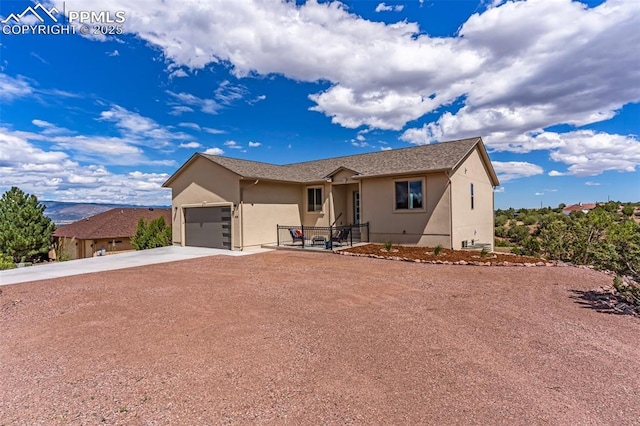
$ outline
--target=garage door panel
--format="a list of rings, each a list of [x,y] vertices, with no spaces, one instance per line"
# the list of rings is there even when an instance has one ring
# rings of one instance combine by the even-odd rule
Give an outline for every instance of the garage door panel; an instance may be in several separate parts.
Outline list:
[[[197,207],[185,209],[185,245],[189,246],[231,249],[231,209],[228,205],[221,207]]]

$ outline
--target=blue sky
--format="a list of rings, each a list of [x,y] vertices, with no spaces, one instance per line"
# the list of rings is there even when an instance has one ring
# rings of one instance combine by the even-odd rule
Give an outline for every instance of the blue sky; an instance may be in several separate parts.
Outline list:
[[[0,61],[0,192],[15,185],[46,200],[170,205],[170,191],[159,186],[196,151],[280,164],[444,141],[482,135],[502,184],[495,193],[496,207],[533,207],[612,200],[640,202],[640,1],[571,2],[567,0],[487,1],[355,1],[349,2],[256,0],[202,1],[119,0],[47,1],[37,8],[44,24],[28,12],[18,22],[9,15],[19,15],[35,2],[3,0],[0,4]],[[72,26],[77,34],[34,34],[19,25]],[[78,12],[88,12],[88,19],[80,21]],[[92,34],[103,29],[114,35]],[[49,10],[57,22],[43,14]]]

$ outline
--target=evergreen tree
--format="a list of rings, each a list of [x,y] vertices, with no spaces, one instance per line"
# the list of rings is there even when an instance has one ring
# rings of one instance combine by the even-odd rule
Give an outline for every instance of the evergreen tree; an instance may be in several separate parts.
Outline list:
[[[51,245],[51,237],[55,227],[52,221],[44,215],[45,206],[38,201],[36,196],[27,194],[16,187],[12,187],[9,191],[5,192],[0,199],[0,252],[13,258],[14,262],[19,262],[36,259],[40,255],[48,252]]]
[[[164,217],[160,216],[148,223],[142,218],[139,220],[135,235],[131,239],[131,244],[138,250],[142,250],[151,248],[162,247],[171,245],[172,237],[171,227],[165,224]]]

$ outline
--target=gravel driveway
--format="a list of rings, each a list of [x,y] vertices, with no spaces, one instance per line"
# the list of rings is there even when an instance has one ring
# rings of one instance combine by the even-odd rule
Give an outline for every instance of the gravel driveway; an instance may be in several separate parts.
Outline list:
[[[575,292],[611,283],[611,278],[598,272],[574,268],[485,267],[429,265],[324,254],[277,251],[245,257],[210,257],[1,287],[0,291],[0,424],[316,424],[639,424],[640,414],[640,319],[601,313],[582,304]]]

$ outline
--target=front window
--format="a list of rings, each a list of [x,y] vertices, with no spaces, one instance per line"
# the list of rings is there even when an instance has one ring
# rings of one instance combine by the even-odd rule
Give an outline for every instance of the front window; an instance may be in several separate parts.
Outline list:
[[[307,189],[307,212],[322,212],[322,187],[311,187]]]
[[[423,179],[418,180],[396,181],[395,184],[395,190],[396,210],[423,209]]]

